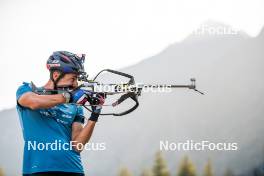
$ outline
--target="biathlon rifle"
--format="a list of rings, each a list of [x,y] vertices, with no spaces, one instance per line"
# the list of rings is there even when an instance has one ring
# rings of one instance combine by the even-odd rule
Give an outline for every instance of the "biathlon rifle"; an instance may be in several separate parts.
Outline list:
[[[85,90],[87,90],[87,95],[88,93],[91,97],[91,93],[95,95],[99,94],[105,97],[118,94],[122,95],[116,100],[112,103],[107,105],[102,105],[104,106],[108,106],[115,107],[119,105],[126,100],[129,99],[133,100],[135,104],[130,108],[129,109],[119,113],[100,113],[100,115],[122,116],[130,113],[137,109],[139,105],[139,101],[138,98],[141,94],[143,89],[146,88],[186,88],[191,89],[203,95],[204,93],[196,89],[195,78],[190,79],[191,83],[188,85],[157,85],[141,84],[137,84],[135,81],[133,76],[129,74],[114,70],[109,69],[105,69],[101,71],[91,80],[89,80],[87,75],[86,72],[82,72],[78,79],[83,83],[78,87]],[[97,81],[98,76],[104,72],[107,72],[113,74],[123,77],[127,78],[129,80],[125,83],[119,84],[105,84],[98,82]],[[89,101],[89,105],[83,105],[88,111],[92,112],[92,110],[88,107],[94,106],[98,106],[98,102],[96,96],[93,96],[92,101]],[[109,86],[113,89],[107,91],[97,90],[98,87],[102,87],[105,86]]]

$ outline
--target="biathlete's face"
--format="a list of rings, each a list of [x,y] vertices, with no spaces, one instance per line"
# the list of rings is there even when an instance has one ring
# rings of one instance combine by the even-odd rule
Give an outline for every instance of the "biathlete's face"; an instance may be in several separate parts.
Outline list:
[[[74,88],[78,87],[78,81],[77,83],[78,78],[77,80],[78,75],[73,73],[67,73],[69,74],[65,74],[64,77],[61,78],[57,84],[57,87],[69,87],[74,89]],[[60,74],[56,75],[57,74],[53,75],[55,79],[57,79],[55,78],[59,76],[59,75]]]

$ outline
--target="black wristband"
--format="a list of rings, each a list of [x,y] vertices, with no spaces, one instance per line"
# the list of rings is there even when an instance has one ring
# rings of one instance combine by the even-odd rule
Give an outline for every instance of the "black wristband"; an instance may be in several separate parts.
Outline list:
[[[92,106],[92,112],[90,117],[89,120],[97,122],[98,120],[98,118],[101,112],[101,109],[96,109],[96,106]]]
[[[96,122],[98,121],[99,114],[97,113],[92,113],[89,119],[90,120]]]

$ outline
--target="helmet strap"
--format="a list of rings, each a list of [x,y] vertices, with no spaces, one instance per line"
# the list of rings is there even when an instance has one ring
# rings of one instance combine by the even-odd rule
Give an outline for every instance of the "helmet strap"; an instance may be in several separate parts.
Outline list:
[[[60,71],[59,70],[60,74],[59,77],[55,80],[54,81],[53,74],[55,70],[53,71],[51,71],[50,74],[50,78],[54,85],[54,89],[57,90],[57,84],[61,78],[62,79],[65,75],[65,73],[64,73]]]

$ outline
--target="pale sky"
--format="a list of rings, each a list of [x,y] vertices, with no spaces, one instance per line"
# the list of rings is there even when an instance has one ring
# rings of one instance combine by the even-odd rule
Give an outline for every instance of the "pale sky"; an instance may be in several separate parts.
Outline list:
[[[264,0],[129,0],[98,0],[94,1],[86,0],[22,0],[0,0],[0,53],[1,67],[0,71],[2,84],[0,94],[1,99],[0,104],[0,110],[4,108],[9,108],[15,106],[15,93],[18,86],[24,81],[33,81],[39,86],[43,85],[48,79],[49,74],[45,66],[47,59],[52,52],[58,50],[66,50],[79,53],[86,53],[87,55],[85,67],[87,72],[91,75],[104,68],[111,68],[116,69],[136,63],[141,60],[157,54],[169,45],[173,43],[181,41],[200,25],[209,19],[230,25],[236,29],[242,30],[252,36],[256,36],[260,31],[264,25]]]

